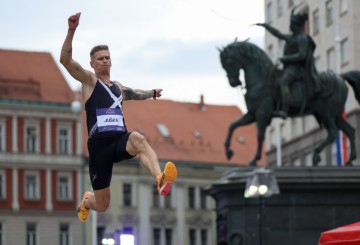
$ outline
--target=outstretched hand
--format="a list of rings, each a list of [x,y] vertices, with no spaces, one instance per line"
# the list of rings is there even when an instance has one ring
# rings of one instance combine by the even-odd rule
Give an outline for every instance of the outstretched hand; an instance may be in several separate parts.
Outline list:
[[[78,13],[77,13],[73,15],[68,18],[68,23],[69,29],[75,30],[79,24],[79,22],[81,14],[79,11]]]
[[[154,89],[154,94],[153,98],[155,101],[157,97],[161,97],[161,95],[162,89]]]

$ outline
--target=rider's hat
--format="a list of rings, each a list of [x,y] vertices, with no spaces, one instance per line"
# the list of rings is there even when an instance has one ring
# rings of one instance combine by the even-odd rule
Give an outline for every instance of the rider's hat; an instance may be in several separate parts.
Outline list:
[[[303,25],[308,18],[308,15],[306,13],[302,13],[294,14],[295,7],[291,12],[291,22],[295,24],[300,25],[300,26]]]

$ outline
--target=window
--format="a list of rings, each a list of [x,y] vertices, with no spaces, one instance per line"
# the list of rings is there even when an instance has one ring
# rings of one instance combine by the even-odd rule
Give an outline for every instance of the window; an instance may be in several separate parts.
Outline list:
[[[155,184],[153,187],[152,197],[153,195],[153,207],[155,208],[159,208],[160,206],[160,197],[158,192],[157,187]]]
[[[165,203],[165,208],[171,208],[171,200],[172,196],[171,198],[171,192],[169,192],[169,194],[165,196],[164,195]]]
[[[285,129],[285,123],[281,123],[280,126],[280,133],[279,131],[281,138],[281,143],[283,143],[287,140],[285,138],[286,134]]]
[[[197,139],[201,139],[201,135],[202,136],[200,131],[196,130],[194,131],[193,132],[193,136]]]
[[[294,0],[288,0],[288,6],[289,8],[293,7],[294,3]]]
[[[201,229],[201,245],[208,245],[208,233],[206,229]]]
[[[195,245],[197,244],[196,237],[196,230],[194,229],[190,229],[189,232],[189,243],[187,244],[191,245]]]
[[[336,71],[336,61],[335,50],[332,46],[331,48],[327,50],[327,69],[330,70]]]
[[[275,148],[277,144],[276,139],[276,134],[275,129],[274,127],[270,127],[269,132],[270,145],[270,149]]]
[[[314,35],[319,33],[320,29],[320,25],[319,10],[317,9],[313,11],[313,33]]]
[[[37,245],[36,232],[36,224],[34,223],[28,223],[26,227],[27,230],[26,235],[26,245]]]
[[[300,135],[300,130],[299,119],[297,118],[292,118],[291,121],[291,137],[294,138]]]
[[[272,21],[272,4],[270,1],[268,4],[267,2],[266,9],[266,21],[267,23],[271,23]]]
[[[165,138],[171,138],[171,135],[169,130],[165,124],[160,123],[156,125],[157,130],[158,130],[162,137],[163,136]]]
[[[154,228],[153,231],[153,245],[159,245],[160,243],[160,229],[158,228]]]
[[[207,198],[206,191],[202,189],[200,189],[200,205],[201,209],[206,210],[207,208]]]
[[[275,62],[276,58],[274,54],[273,46],[271,43],[269,46],[268,44],[267,51],[268,54],[270,59],[274,62]]]
[[[326,166],[327,164],[326,165],[327,161],[326,156],[326,151],[324,150],[320,152],[320,156],[321,160],[318,164],[318,166]]]
[[[322,70],[321,61],[320,60],[320,56],[316,56],[315,59],[314,63],[315,61],[315,66],[318,71],[321,70]]]
[[[71,132],[70,127],[59,127],[58,130],[58,153],[61,154],[70,154],[71,152]]]
[[[124,184],[123,185],[123,205],[126,207],[130,207],[132,204],[131,200],[132,198],[132,188],[131,184],[126,183]]]
[[[330,0],[326,2],[326,24],[327,26],[332,24],[333,22],[333,4],[331,0]]]
[[[68,245],[70,244],[69,225],[67,224],[60,224],[60,245]]]
[[[5,121],[4,121],[0,119],[0,152],[4,152],[6,150],[5,147],[6,131],[5,125]]]
[[[313,157],[313,153],[312,152],[308,152],[307,154],[306,152],[305,159],[305,166],[310,167],[308,166],[313,166],[313,160],[312,162]]]
[[[337,166],[338,164],[337,146],[336,141],[334,141],[331,146],[331,166]]]
[[[277,52],[276,59],[279,57],[282,57],[283,55],[283,51],[285,47],[285,42],[283,40],[279,39],[276,41],[278,42],[277,45],[278,47]],[[279,63],[279,62],[277,59],[276,62]]]
[[[348,0],[340,0],[340,14],[343,14],[347,12],[348,8]]]
[[[59,201],[68,201],[72,200],[72,191],[71,174],[63,173],[59,173],[58,178],[58,193],[57,197]]]
[[[0,200],[2,200],[6,198],[6,172],[4,170],[0,170]]]
[[[347,38],[343,40],[342,40],[340,45],[341,57],[341,65],[344,65],[348,63],[349,61],[349,43]]]
[[[106,233],[105,234],[106,230],[106,227],[102,226],[97,226],[97,244],[102,244],[102,239],[105,237]]]
[[[188,195],[189,207],[190,209],[194,209],[195,207],[195,188],[193,187],[189,187],[188,190]]]
[[[131,227],[123,227],[122,232],[124,234],[133,234],[133,228]]]
[[[283,9],[282,2],[284,0],[277,0],[277,16],[280,17],[281,17],[283,13]]]
[[[300,167],[301,165],[301,159],[297,157],[298,158],[293,159],[292,165],[295,167]]]
[[[36,200],[40,199],[39,190],[39,174],[36,172],[26,172],[25,175],[25,199],[30,200]]]
[[[29,124],[25,126],[25,151],[29,153],[34,153],[38,152],[39,146],[39,140],[38,142],[39,137],[39,133],[38,126],[33,124]]]
[[[166,229],[165,230],[165,245],[171,245],[173,244],[172,240],[173,240],[172,236],[173,238],[173,233],[172,229],[168,228]]]
[[[316,117],[310,116],[305,116],[303,119],[303,132],[306,133],[316,128],[318,128],[318,124],[315,118]]]

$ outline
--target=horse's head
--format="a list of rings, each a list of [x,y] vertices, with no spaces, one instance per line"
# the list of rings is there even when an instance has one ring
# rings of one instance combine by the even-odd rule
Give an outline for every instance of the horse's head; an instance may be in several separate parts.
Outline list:
[[[242,68],[247,79],[246,84],[247,88],[251,86],[252,83],[257,82],[270,82],[273,80],[268,78],[270,78],[274,70],[274,65],[271,60],[262,49],[261,49],[254,44],[246,40],[244,41],[236,41],[227,45],[224,49],[219,49],[220,53],[220,57],[222,66],[226,72],[230,85],[233,87],[241,85],[241,82],[239,78],[239,72]]]
[[[240,86],[241,82],[239,78],[240,73],[239,72],[242,67],[242,65],[239,58],[232,44],[231,44],[222,49],[219,49],[220,53],[220,58],[222,66],[226,72],[229,82],[232,87]]]

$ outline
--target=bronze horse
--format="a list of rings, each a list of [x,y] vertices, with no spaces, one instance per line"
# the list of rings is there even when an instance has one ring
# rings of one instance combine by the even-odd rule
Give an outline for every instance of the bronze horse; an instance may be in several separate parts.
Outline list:
[[[276,116],[277,108],[280,102],[279,86],[277,80],[281,75],[282,71],[276,67],[264,51],[254,44],[246,41],[242,42],[236,41],[219,50],[222,67],[226,71],[229,82],[232,87],[240,86],[242,84],[239,78],[239,71],[243,68],[246,84],[246,89],[245,100],[247,105],[248,111],[243,117],[235,120],[230,124],[228,133],[225,142],[225,147],[227,158],[230,159],[233,154],[230,144],[233,133],[236,128],[256,122],[258,131],[257,139],[258,143],[256,154],[249,164],[251,166],[256,166],[261,157],[262,147],[267,126],[271,123],[272,118]],[[360,71],[354,71],[348,72],[340,75],[329,71],[318,73],[321,79],[322,89],[320,93],[307,100],[304,100],[306,91],[302,81],[296,82],[289,86],[292,95],[292,99],[289,110],[289,117],[295,117],[307,115],[313,115],[321,127],[324,127],[327,131],[327,138],[316,147],[312,158],[313,166],[317,166],[321,159],[319,154],[324,148],[335,140],[338,135],[338,129],[342,130],[346,135],[350,142],[350,155],[345,165],[350,166],[356,157],[355,138],[355,129],[347,122],[343,119],[342,114],[348,94],[348,90],[345,81],[349,83],[355,94],[356,99],[360,104]]]

